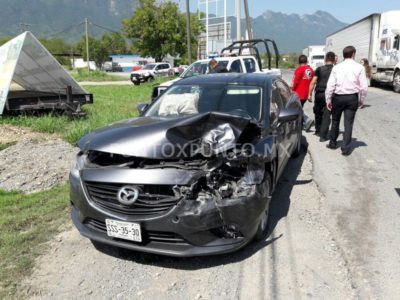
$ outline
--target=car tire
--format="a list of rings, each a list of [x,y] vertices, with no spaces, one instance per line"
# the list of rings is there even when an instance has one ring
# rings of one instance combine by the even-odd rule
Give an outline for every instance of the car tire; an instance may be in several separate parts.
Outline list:
[[[393,83],[393,88],[396,93],[400,93],[400,70],[397,70],[394,76]]]
[[[255,235],[254,238],[255,241],[260,241],[264,240],[268,237],[269,233],[269,228],[268,224],[269,218],[269,211],[270,203],[268,203],[266,208],[261,218]],[[264,181],[264,184],[266,184],[267,193],[270,198],[271,194],[271,177],[269,173],[266,173]]]
[[[134,85],[139,86],[140,85],[140,81],[137,81],[133,82]]]
[[[291,155],[291,158],[295,158],[299,156],[301,152],[301,148],[302,132],[301,127],[303,126],[299,125],[298,136],[298,140],[296,146],[296,147]]]
[[[146,82],[150,82],[154,81],[154,77],[153,76],[149,76],[146,80]]]

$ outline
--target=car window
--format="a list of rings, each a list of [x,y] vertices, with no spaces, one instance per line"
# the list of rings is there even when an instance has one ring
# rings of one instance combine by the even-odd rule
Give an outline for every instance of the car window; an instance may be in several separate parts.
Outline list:
[[[260,120],[262,108],[262,88],[258,86],[247,86],[220,84],[204,84],[200,85],[175,85],[168,89],[146,113],[146,116],[167,117],[175,117],[183,115],[207,112],[221,112]]]
[[[254,59],[250,58],[245,58],[244,61],[245,66],[246,70],[247,73],[251,73],[256,72],[256,67]]]
[[[181,78],[186,78],[199,75],[206,74],[206,73],[208,70],[208,62],[194,62],[181,76]]]
[[[144,66],[142,70],[153,70],[154,69],[156,65],[154,64],[148,64]]]
[[[169,65],[167,64],[163,64],[163,69],[169,69]]]
[[[218,66],[222,67],[227,68],[228,62],[230,61],[224,60],[220,61],[218,61]]]
[[[270,109],[270,123],[273,124],[277,123],[279,114],[283,107],[283,103],[281,95],[281,92],[278,86],[279,81],[275,81],[272,86],[271,102]]]
[[[395,36],[393,44],[393,49],[398,50],[400,49],[400,35],[396,35],[398,36]]]
[[[278,80],[276,81],[276,85],[279,90],[279,91],[281,98],[283,106],[283,107],[287,107],[286,106],[289,101],[291,94],[290,89],[287,85],[287,84],[282,81]]]
[[[230,68],[230,72],[242,73],[243,72],[242,69],[241,62],[240,60],[236,60],[234,61],[233,61]]]

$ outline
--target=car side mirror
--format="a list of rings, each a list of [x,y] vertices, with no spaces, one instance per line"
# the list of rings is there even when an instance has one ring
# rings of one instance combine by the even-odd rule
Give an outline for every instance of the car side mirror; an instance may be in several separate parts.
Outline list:
[[[300,112],[299,110],[289,109],[283,109],[279,114],[278,119],[279,123],[283,123],[297,120],[299,117]]]
[[[149,106],[150,105],[146,103],[142,103],[138,105],[137,108],[140,115],[141,115],[146,111]]]

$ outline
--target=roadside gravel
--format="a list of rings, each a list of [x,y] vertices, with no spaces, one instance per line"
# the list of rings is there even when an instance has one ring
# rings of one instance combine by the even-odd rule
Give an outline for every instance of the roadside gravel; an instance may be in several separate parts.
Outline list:
[[[11,143],[16,143],[0,152],[0,189],[8,191],[21,191],[27,193],[35,192],[45,190],[66,182],[68,178],[68,173],[72,159],[77,152],[77,149],[54,135],[45,134],[33,132],[29,129],[19,128],[7,125],[0,125],[0,143],[4,144]]]
[[[312,179],[312,163],[309,155],[304,153],[298,159],[291,160],[274,194],[271,210],[271,226],[274,230],[268,240],[258,243],[253,243],[238,252],[219,256],[179,259],[141,253],[99,245],[94,246],[88,239],[82,237],[70,223],[65,230],[49,243],[49,251],[37,259],[35,270],[30,278],[26,279],[19,291],[19,296],[23,298],[38,299],[210,299],[300,299],[305,298],[328,299],[352,299],[353,295],[351,280],[346,263],[343,259],[339,248],[320,213],[320,204],[324,200]]]

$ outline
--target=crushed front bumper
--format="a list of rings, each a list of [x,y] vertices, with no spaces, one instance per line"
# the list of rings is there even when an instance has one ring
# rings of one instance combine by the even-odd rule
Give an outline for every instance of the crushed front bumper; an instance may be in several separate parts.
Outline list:
[[[268,199],[263,198],[260,189],[254,188],[253,192],[247,197],[241,197],[230,199],[222,199],[218,201],[211,199],[194,200],[182,199],[164,213],[157,215],[131,215],[109,210],[92,201],[85,185],[86,181],[96,181],[101,180],[101,172],[84,172],[80,178],[70,175],[72,213],[71,214],[73,222],[82,235],[92,240],[102,243],[129,249],[164,255],[186,257],[226,253],[235,251],[243,247],[251,241],[256,233],[260,218],[265,209]],[[143,241],[139,243],[108,237],[105,224],[105,219],[111,219],[139,223],[142,229]],[[174,176],[163,176],[165,181],[159,184],[166,184],[171,179],[175,184],[179,183],[187,185],[196,180],[202,174],[186,172],[186,176],[181,176],[181,171],[177,171]],[[111,173],[108,169],[109,179],[113,178],[127,182],[128,178],[133,178],[127,174],[133,174],[138,171],[116,171]],[[224,235],[224,230],[227,226],[232,229],[238,234],[228,236]],[[151,177],[140,176],[141,183],[145,183],[158,172],[151,172]]]

